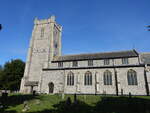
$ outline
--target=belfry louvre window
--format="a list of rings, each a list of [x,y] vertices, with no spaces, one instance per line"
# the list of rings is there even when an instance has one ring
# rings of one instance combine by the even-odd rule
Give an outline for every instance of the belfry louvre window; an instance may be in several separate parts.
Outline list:
[[[84,80],[84,85],[92,85],[92,73],[88,71],[88,72],[85,73]]]
[[[63,62],[58,62],[58,67],[63,67]]]
[[[88,60],[88,66],[93,66],[93,60]]]
[[[69,72],[67,76],[67,85],[69,86],[73,86],[74,84],[74,73],[70,72]]]
[[[109,65],[109,59],[104,59],[104,65]]]
[[[128,58],[122,58],[122,64],[128,64],[129,62],[128,63]]]
[[[41,31],[41,37],[44,37],[44,28],[42,26]]]
[[[103,78],[104,82],[104,85],[112,85],[112,76],[111,72],[107,70],[107,71],[104,72]]]
[[[128,86],[129,85],[138,85],[137,80],[137,76],[136,71],[132,70],[129,70],[127,73]]]
[[[78,61],[73,61],[72,64],[73,67],[78,67]]]

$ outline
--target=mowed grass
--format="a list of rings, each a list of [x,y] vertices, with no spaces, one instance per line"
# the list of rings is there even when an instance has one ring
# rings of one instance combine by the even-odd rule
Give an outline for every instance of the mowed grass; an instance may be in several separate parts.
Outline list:
[[[10,95],[8,101],[8,109],[7,107],[6,111],[17,111],[17,113],[20,113],[22,111],[23,107],[23,102],[27,100],[27,102],[30,108],[28,112],[34,112],[41,111],[45,109],[49,109],[49,110],[54,108],[53,105],[57,104],[62,101],[66,101],[67,98],[70,97],[72,102],[74,101],[74,95],[65,95],[63,99],[62,95],[43,95],[35,96],[35,97],[31,95],[21,95],[19,94],[20,95],[15,94],[17,95],[13,94],[15,95]],[[88,104],[92,106],[94,106],[95,103],[99,101],[101,97],[100,96],[90,95],[78,95],[77,98],[78,100],[83,101]],[[25,96],[26,99],[24,99],[24,96]],[[37,102],[37,101],[39,101],[38,105]],[[20,99],[23,98],[22,100]],[[15,97],[17,98],[14,98]],[[20,101],[22,102],[19,102]]]
[[[133,112],[140,113],[150,113],[150,96],[138,96],[130,98],[126,96],[126,97],[114,96],[110,96],[90,95],[77,95],[77,100],[80,101],[76,104],[73,103],[74,99],[74,95],[65,95],[63,99],[62,96],[63,95],[40,95],[36,96],[28,95],[15,94],[11,94],[5,102],[5,104],[8,106],[2,111],[1,109],[0,113],[20,113],[24,112],[21,110],[24,108],[24,104],[22,104],[26,101],[29,107],[29,110],[25,112],[28,113],[135,113]],[[68,97],[70,97],[72,102],[71,106],[70,104],[69,106],[66,101]]]

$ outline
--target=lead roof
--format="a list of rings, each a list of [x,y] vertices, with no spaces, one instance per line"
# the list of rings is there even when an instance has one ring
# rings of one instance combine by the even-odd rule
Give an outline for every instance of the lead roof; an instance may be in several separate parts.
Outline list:
[[[84,54],[67,55],[62,56],[58,56],[53,59],[54,62],[67,61],[72,61],[85,60],[89,60],[104,59],[117,58],[132,57],[138,57],[138,52],[137,52],[134,50],[127,50],[129,51],[124,51],[110,52],[98,53]]]

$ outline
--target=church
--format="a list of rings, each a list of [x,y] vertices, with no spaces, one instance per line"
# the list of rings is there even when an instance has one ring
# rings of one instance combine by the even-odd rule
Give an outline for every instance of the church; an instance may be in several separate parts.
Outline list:
[[[62,26],[58,24],[55,19],[55,16],[51,16],[50,18],[40,20],[36,18],[34,21],[34,27],[33,29],[27,56],[25,70],[24,75],[21,81],[20,90],[21,93],[31,93],[35,90],[37,93],[50,94],[99,94],[104,95],[102,94],[109,95],[127,95],[130,93],[133,95],[150,95],[150,53],[140,53],[135,50],[116,51],[114,52],[92,53],[69,55],[62,55],[61,53],[62,45],[61,40]]]

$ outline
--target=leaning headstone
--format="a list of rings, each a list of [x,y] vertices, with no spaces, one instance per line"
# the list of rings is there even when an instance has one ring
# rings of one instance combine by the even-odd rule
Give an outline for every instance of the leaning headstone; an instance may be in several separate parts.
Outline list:
[[[66,101],[66,105],[69,106],[71,105],[71,98],[69,96]]]
[[[65,97],[64,93],[63,92],[62,95],[62,101]]]
[[[23,112],[27,112],[29,110],[29,106],[27,101],[24,101],[23,106],[24,104],[22,111]]]
[[[131,92],[129,92],[129,98],[132,98]]]
[[[74,94],[74,104],[77,104],[77,96],[78,95]]]
[[[121,96],[123,96],[123,89],[121,89]]]

